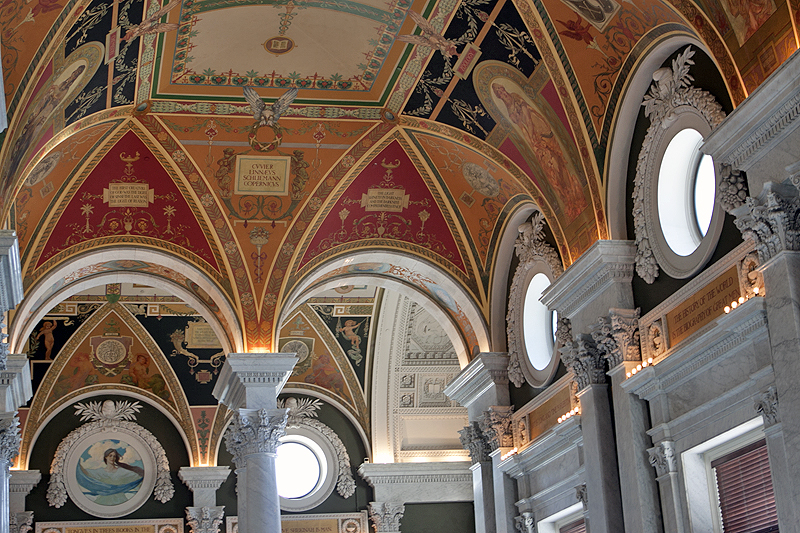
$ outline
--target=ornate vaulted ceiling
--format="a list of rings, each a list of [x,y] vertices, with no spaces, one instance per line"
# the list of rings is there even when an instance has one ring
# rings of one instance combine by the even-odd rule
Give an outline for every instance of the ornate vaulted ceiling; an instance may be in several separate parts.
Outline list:
[[[724,0],[597,0],[438,0],[183,0],[162,18],[172,29],[125,39],[127,31],[163,6],[146,0],[6,0],[0,7],[4,83],[9,120],[0,155],[3,218],[18,232],[27,298],[13,325],[12,348],[20,350],[48,310],[110,273],[135,274],[173,292],[211,323],[225,350],[273,351],[323,345],[340,355],[305,370],[298,380],[334,392],[357,418],[365,418],[366,371],[346,356],[354,347],[368,356],[367,320],[377,320],[379,288],[415,295],[444,327],[461,358],[490,349],[493,292],[504,286],[509,262],[500,246],[515,213],[541,209],[566,266],[598,239],[608,238],[606,202],[608,144],[626,85],[642,53],[667,36],[682,35],[703,43],[719,67],[736,104],[797,48],[798,5],[781,0],[741,3]],[[269,110],[287,90],[298,89],[296,98],[270,120],[257,121],[242,88],[253,87]],[[352,302],[335,288],[365,291]],[[427,21],[423,33],[408,12],[420,13]]]

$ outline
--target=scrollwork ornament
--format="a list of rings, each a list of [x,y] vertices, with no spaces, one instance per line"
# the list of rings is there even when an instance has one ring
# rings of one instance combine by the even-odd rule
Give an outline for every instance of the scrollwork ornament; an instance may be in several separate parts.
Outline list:
[[[800,251],[800,200],[797,189],[768,182],[760,196],[756,198],[748,197],[743,205],[734,210],[735,224],[745,239],[750,239],[754,241],[761,263],[765,263],[776,254],[782,251]]]
[[[689,73],[695,51],[689,46],[672,61],[672,67],[659,68],[653,75],[653,82],[642,103],[645,109],[645,115],[651,121],[638,158],[632,196],[635,240],[637,251],[635,261],[637,274],[649,285],[658,277],[663,253],[652,242],[655,237],[651,229],[659,226],[658,213],[647,203],[656,195],[659,170],[661,161],[656,153],[658,147],[662,145],[666,131],[684,112],[701,116],[712,130],[724,120],[725,114],[721,106],[711,94],[692,85],[693,78]]]
[[[766,428],[770,427],[780,422],[778,407],[778,397],[775,387],[769,387],[767,390],[757,396],[754,403],[754,407],[757,412],[762,415],[764,426]]]
[[[515,242],[515,251],[520,261],[515,271],[509,294],[507,318],[507,336],[509,351],[508,375],[511,382],[517,387],[521,387],[526,378],[522,366],[521,357],[524,357],[524,342],[522,336],[522,331],[524,303],[530,277],[530,271],[541,263],[546,264],[550,271],[553,279],[557,279],[563,272],[563,265],[557,252],[545,240],[544,229],[545,219],[541,212],[536,211],[529,220],[518,227],[519,234]]]
[[[536,525],[534,513],[525,511],[527,512],[522,512],[519,516],[515,517],[515,526],[516,530],[520,533],[536,533]]]
[[[650,465],[656,469],[657,477],[660,477],[669,473],[677,472],[677,459],[675,455],[674,444],[672,441],[663,441],[654,447],[648,449],[649,461]]]

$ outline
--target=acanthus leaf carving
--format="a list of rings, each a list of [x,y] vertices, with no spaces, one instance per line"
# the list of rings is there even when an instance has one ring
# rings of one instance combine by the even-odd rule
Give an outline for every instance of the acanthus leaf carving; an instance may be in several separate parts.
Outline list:
[[[536,533],[536,523],[535,518],[533,512],[525,511],[515,518],[515,526],[516,530],[520,533]]]
[[[404,513],[404,505],[399,503],[387,502],[370,502],[368,509],[369,515],[376,533],[400,533],[400,522]]]
[[[5,462],[7,466],[10,465],[18,454],[21,440],[20,438],[19,419],[16,415],[7,415],[0,418],[0,461]]]
[[[231,425],[225,435],[227,449],[232,453],[237,468],[242,468],[246,466],[246,456],[257,453],[276,453],[280,437],[285,436],[285,429],[288,419],[288,409],[278,409],[274,410],[262,409],[258,410],[252,409],[240,409],[238,413],[235,413]]]
[[[756,398],[754,403],[754,407],[757,412],[762,415],[764,426],[766,428],[770,427],[780,422],[778,406],[778,398],[776,388],[771,386],[765,391],[759,394]]]
[[[190,528],[190,533],[219,533],[219,528],[224,516],[224,506],[209,507],[206,506],[202,507],[186,507],[187,522]]]
[[[736,228],[740,230],[744,238],[753,240],[762,264],[781,251],[800,251],[800,197],[797,189],[783,186],[772,183],[767,183],[760,197],[748,197],[743,205],[734,210]]]
[[[600,384],[605,383],[605,365],[603,357],[594,340],[590,335],[581,334],[576,336],[573,344],[567,352],[562,351],[562,359],[569,370],[573,373],[578,392],[594,384]]]
[[[720,179],[718,187],[718,200],[720,205],[727,213],[731,213],[732,210],[744,204],[748,194],[748,186],[744,174],[740,171],[727,164],[722,164],[720,167]]]
[[[575,487],[576,493],[576,498],[582,505],[584,511],[587,511],[588,507],[588,496],[587,485],[584,483]]]
[[[485,413],[479,424],[481,430],[485,436],[491,451],[502,447],[513,447],[514,441],[511,418],[513,411],[513,406],[491,406]]]
[[[677,472],[677,459],[675,453],[673,441],[663,441],[654,447],[648,449],[649,462],[656,470],[657,478],[669,473]]]
[[[632,310],[624,309],[611,309],[608,317],[601,317],[592,328],[592,336],[603,356],[607,359],[609,368],[613,369],[624,361],[641,361],[640,337],[638,324],[639,314],[639,309]]]
[[[469,453],[473,463],[485,462],[489,460],[489,443],[478,422],[472,422],[459,431],[461,444]]]

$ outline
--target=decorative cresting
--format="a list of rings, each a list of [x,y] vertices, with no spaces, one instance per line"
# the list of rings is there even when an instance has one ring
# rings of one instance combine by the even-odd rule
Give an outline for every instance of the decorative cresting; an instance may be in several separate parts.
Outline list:
[[[51,476],[47,492],[47,499],[50,505],[57,508],[63,507],[67,499],[67,478],[66,463],[69,453],[78,441],[92,435],[110,432],[137,437],[145,442],[152,452],[155,459],[156,479],[153,491],[155,500],[165,503],[171,499],[174,493],[174,487],[171,481],[169,463],[165,452],[158,440],[152,433],[135,422],[137,413],[142,409],[138,401],[130,402],[126,401],[116,402],[107,400],[102,403],[98,402],[78,403],[74,405],[76,410],[75,415],[80,417],[82,422],[90,421],[75,429],[62,440],[57,449],[50,470]]]
[[[540,263],[545,263],[550,269],[553,279],[558,278],[563,272],[563,265],[557,252],[545,241],[544,230],[545,219],[542,213],[537,211],[532,215],[531,219],[518,227],[519,234],[515,242],[515,250],[519,260],[512,282],[509,297],[507,320],[507,334],[509,354],[508,376],[516,387],[521,387],[526,379],[521,367],[520,354],[523,353],[524,339],[522,339],[524,302],[530,277],[530,270]]]
[[[512,424],[512,415],[514,410],[513,406],[491,406],[484,414],[482,418],[479,422],[479,426],[489,447],[489,451],[493,451],[501,447],[513,447],[514,443]]]
[[[330,427],[316,419],[318,410],[322,404],[320,400],[314,399],[299,399],[290,397],[283,400],[278,400],[278,408],[288,408],[286,428],[309,428],[323,435],[332,445],[336,452],[338,467],[336,490],[343,498],[349,498],[354,494],[356,486],[355,480],[352,474],[350,459],[346,449],[340,438]]]
[[[19,452],[20,440],[19,420],[17,416],[4,416],[0,418],[0,462],[4,463],[7,470]]]
[[[370,502],[368,510],[373,527],[376,533],[400,533],[400,522],[404,513],[404,505],[390,502]]]
[[[191,533],[219,533],[219,528],[224,516],[224,506],[219,506],[209,507],[206,506],[202,507],[186,507],[186,517]]]
[[[694,63],[691,59],[695,52],[688,46],[672,63],[672,68],[660,68],[653,73],[654,81],[644,99],[645,116],[649,118],[651,123],[639,153],[632,197],[634,202],[633,210],[635,241],[637,247],[636,262],[636,273],[648,283],[653,283],[659,274],[658,262],[663,262],[659,248],[650,243],[655,238],[648,229],[659,227],[658,213],[647,204],[657,194],[657,179],[661,162],[655,150],[663,142],[666,131],[683,113],[699,114],[713,130],[726,116],[720,105],[710,93],[692,86],[693,78],[689,73],[689,69]]]
[[[677,459],[674,448],[674,442],[664,440],[654,447],[648,449],[649,462],[656,470],[657,477],[661,477],[669,473],[677,472]]]
[[[487,438],[481,429],[479,422],[472,422],[459,431],[460,437],[460,441],[464,449],[468,450],[473,464],[483,462],[489,461],[490,446]]]
[[[634,310],[620,309],[610,309],[609,316],[600,318],[596,324],[592,326],[592,336],[603,357],[607,360],[609,369],[613,369],[624,361],[641,361],[640,337],[638,326],[638,321],[640,312],[638,308]]]
[[[562,355],[562,360],[570,371],[574,374],[574,380],[577,386],[577,390],[581,391],[592,385],[605,383],[605,362],[602,354],[591,335],[581,334],[575,336],[575,341],[563,347],[561,351]]]
[[[576,498],[582,505],[584,512],[588,511],[588,493],[586,483],[579,485],[575,487],[576,494]]]
[[[253,454],[260,453],[275,454],[281,437],[285,435],[285,430],[288,418],[288,410],[284,408],[272,410],[264,409],[247,409],[243,408],[233,415],[233,420],[225,436],[227,449],[231,452],[237,468],[246,468],[246,456]]]
[[[533,512],[525,511],[515,518],[515,526],[516,530],[520,533],[536,533],[536,524],[535,517]]]
[[[761,393],[755,398],[754,407],[757,412],[763,417],[764,428],[768,428],[780,422],[778,407],[778,397],[775,387],[771,386],[765,391]]]
[[[744,205],[737,208],[733,211],[736,226],[741,232],[744,238],[753,240],[762,264],[781,251],[800,251],[800,193],[795,187],[785,184],[778,184],[767,181],[761,194],[757,197],[748,197]]]

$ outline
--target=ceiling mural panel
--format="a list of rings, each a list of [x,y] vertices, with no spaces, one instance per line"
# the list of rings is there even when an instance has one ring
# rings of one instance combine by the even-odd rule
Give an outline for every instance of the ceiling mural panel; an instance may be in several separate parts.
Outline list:
[[[124,236],[132,243],[140,243],[158,247],[165,242],[167,250],[183,249],[185,254],[201,259],[209,267],[218,270],[219,266],[210,242],[204,238],[205,232],[184,196],[158,159],[133,131],[129,131],[113,146],[82,181],[56,223],[51,223],[51,234],[38,255],[37,267],[56,255],[83,243],[101,244],[113,236]]]
[[[530,200],[526,190],[515,178],[485,155],[444,137],[409,130],[409,134],[416,142],[417,147],[424,153],[431,169],[440,179],[452,205],[456,205],[459,220],[470,228],[469,235],[478,237],[469,241],[475,256],[479,257],[483,276],[487,278],[491,267],[498,234],[502,229],[505,216],[520,201]]]
[[[40,233],[49,213],[48,204],[40,200],[54,200],[60,197],[64,185],[87,161],[100,146],[106,134],[120,122],[116,121],[87,128],[67,140],[40,160],[35,167],[27,176],[16,196],[14,207],[14,215],[23,266],[27,262],[28,248],[32,238]]]

